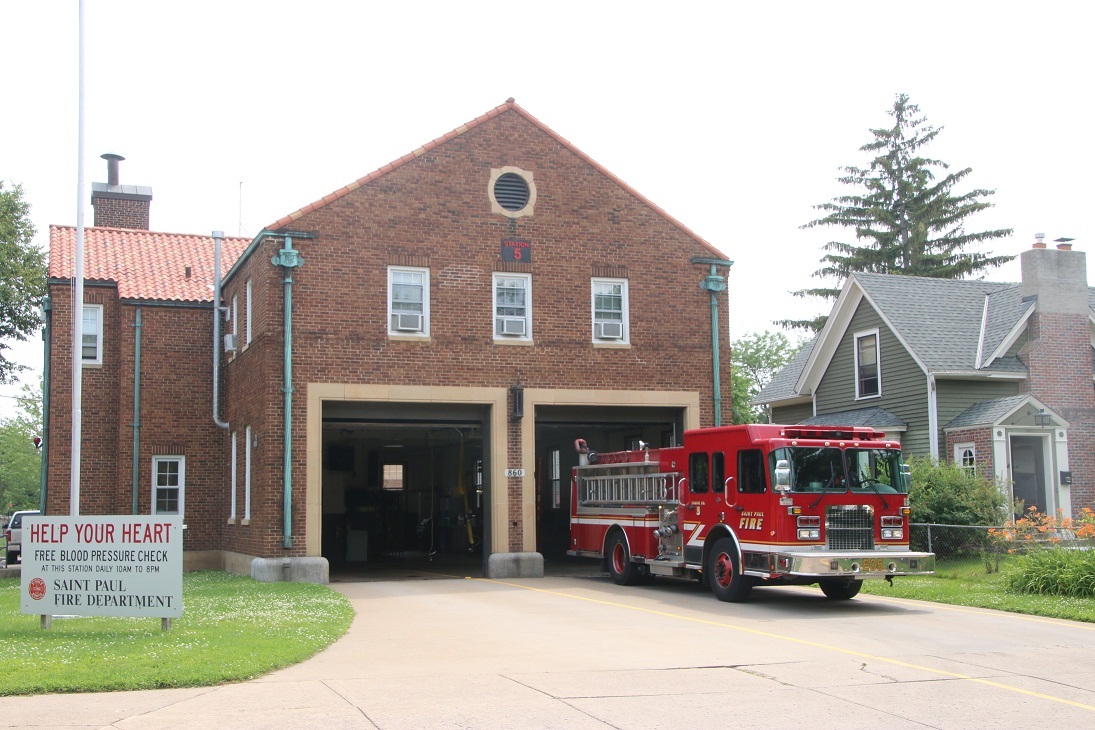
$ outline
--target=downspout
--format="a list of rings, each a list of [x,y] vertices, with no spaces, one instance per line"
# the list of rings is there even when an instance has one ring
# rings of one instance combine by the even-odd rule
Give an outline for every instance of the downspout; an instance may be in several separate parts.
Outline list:
[[[710,300],[713,373],[712,377],[713,389],[713,408],[714,412],[713,425],[717,427],[722,425],[721,412],[722,407],[721,388],[721,368],[719,327],[718,322],[718,293],[725,291],[727,287],[726,282],[718,273],[717,266],[732,267],[732,261],[702,257],[691,257],[691,264],[705,264],[710,266],[710,273],[700,284],[701,288],[710,292]]]
[[[222,429],[227,429],[230,424],[221,420],[219,414],[219,385],[220,377],[221,325],[222,314],[221,297],[221,257],[222,243],[224,236],[223,232],[215,230],[211,233],[215,243],[214,279],[213,324],[213,364],[212,379],[213,395],[212,399],[213,419],[215,425]]]
[[[52,304],[50,296],[46,296],[43,305],[43,315],[44,327],[43,331],[44,349],[43,376],[42,451],[40,477],[40,514],[46,514],[48,479],[48,457],[50,440],[49,431],[50,401],[50,373]]]
[[[135,515],[139,514],[138,508],[139,486],[139,473],[140,421],[140,376],[142,324],[142,310],[139,304],[136,308],[135,322],[134,363],[133,386],[134,390],[133,397],[134,402],[133,413],[132,497],[131,514]]]
[[[927,377],[928,401],[929,454],[934,461],[938,462],[940,458],[939,444],[938,423],[937,383],[934,373],[929,372]]]
[[[302,265],[303,261],[297,250],[293,248],[293,236],[302,237],[300,233],[285,234],[283,247],[271,260],[272,265],[284,267],[284,321],[283,366],[284,421],[283,426],[283,548],[293,547],[292,524],[292,338],[292,301],[293,269]]]

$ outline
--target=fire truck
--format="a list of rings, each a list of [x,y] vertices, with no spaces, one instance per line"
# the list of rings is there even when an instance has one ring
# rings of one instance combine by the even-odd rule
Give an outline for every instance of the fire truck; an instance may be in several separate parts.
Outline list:
[[[693,429],[684,433],[683,446],[652,448],[640,442],[637,450],[597,454],[581,438],[576,441],[580,464],[572,472],[570,555],[601,558],[615,583],[628,586],[659,575],[702,580],[721,601],[745,601],[755,585],[819,585],[826,598],[846,601],[859,593],[863,580],[934,573],[934,554],[909,550],[909,469],[902,461],[899,443],[868,427],[817,428],[762,424]]]

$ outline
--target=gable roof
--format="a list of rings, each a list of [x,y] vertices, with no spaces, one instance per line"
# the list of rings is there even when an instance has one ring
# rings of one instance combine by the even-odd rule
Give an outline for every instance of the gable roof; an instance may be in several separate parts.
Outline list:
[[[974,403],[944,426],[945,431],[970,428],[980,426],[994,426],[1016,415],[1022,409],[1048,414],[1054,426],[1066,428],[1070,425],[1053,410],[1048,408],[1039,400],[1028,394],[1021,394],[1012,396],[982,401]]]
[[[266,227],[263,233],[279,230],[311,212],[316,211],[371,182],[378,179],[451,140],[505,113],[514,113],[522,117],[625,190],[643,204],[721,259],[725,259],[726,255],[606,169],[517,104],[511,97],[503,104],[441,136],[390,163],[302,208],[279,219]]]
[[[812,343],[789,362],[754,400],[754,404],[795,401],[810,397],[827,369],[860,304],[867,301],[926,375],[989,375],[1023,377],[1026,367],[1016,357],[1007,357],[1006,353],[1024,331],[1035,306],[1035,300],[1022,297],[1021,284],[975,280],[954,280],[887,274],[853,273],[846,281],[824,327]],[[1095,288],[1090,288],[1089,302],[1095,320]]]
[[[818,426],[864,426],[889,431],[907,431],[907,423],[896,415],[880,407],[869,407],[814,416],[804,420],[800,421],[798,425]]]
[[[119,298],[124,299],[193,302],[213,302],[214,238],[207,236],[154,232],[145,230],[87,227],[84,233],[84,280],[109,282],[117,284]],[[76,227],[50,225],[49,278],[54,279],[72,279],[75,273],[75,255],[77,231]],[[227,270],[251,241],[247,238],[225,237],[222,244],[222,271]]]

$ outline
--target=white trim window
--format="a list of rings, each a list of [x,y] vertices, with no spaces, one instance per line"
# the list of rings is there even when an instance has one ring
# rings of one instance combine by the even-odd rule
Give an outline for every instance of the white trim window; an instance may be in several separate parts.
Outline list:
[[[629,342],[629,312],[628,281],[624,279],[591,279],[591,295],[593,342],[601,343],[625,344]]]
[[[429,335],[429,270],[425,268],[388,267],[388,330],[390,335]]]
[[[245,449],[244,496],[244,518],[245,524],[249,524],[251,516],[250,510],[251,506],[251,483],[252,461],[252,450],[253,446],[251,425],[245,426]]]
[[[252,281],[250,278],[246,281],[245,300],[245,306],[246,310],[245,321],[245,337],[244,346],[249,345],[252,339],[252,322],[253,300],[253,290]]]
[[[185,456],[154,456],[152,460],[152,515],[183,515],[185,486]]]
[[[83,305],[81,355],[83,365],[101,365],[103,361],[103,306],[95,304],[87,304]]]
[[[858,333],[854,335],[855,375],[856,399],[874,398],[881,396],[880,357],[879,336],[878,329]]]
[[[237,496],[236,492],[238,463],[238,432],[234,431],[231,434],[231,466],[230,489],[230,511],[229,520],[234,522],[237,515]]]
[[[954,463],[960,468],[966,471],[971,472],[975,471],[976,465],[976,446],[973,442],[954,444]]]
[[[493,281],[494,338],[500,340],[531,340],[531,274],[494,273]]]

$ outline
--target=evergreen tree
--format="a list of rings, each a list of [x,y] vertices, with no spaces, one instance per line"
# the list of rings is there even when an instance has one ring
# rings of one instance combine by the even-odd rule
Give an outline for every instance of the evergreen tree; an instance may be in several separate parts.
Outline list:
[[[3,184],[0,180],[0,383],[12,383],[16,372],[24,368],[6,358],[4,351],[9,347],[1,341],[11,338],[24,340],[41,326],[39,310],[45,294],[46,266],[44,253],[33,245],[34,227],[30,220],[30,206],[23,199],[21,186],[17,185],[6,191]]]
[[[977,275],[1012,260],[1013,256],[995,256],[967,250],[970,246],[1012,235],[1012,228],[967,233],[965,223],[970,216],[993,205],[983,200],[996,191],[978,188],[961,194],[954,190],[972,171],[969,167],[954,172],[942,161],[922,156],[922,150],[943,130],[932,127],[906,94],[898,94],[889,113],[895,119],[891,127],[871,130],[874,139],[859,149],[874,156],[867,168],[845,166],[839,181],[857,190],[815,207],[825,215],[801,227],[838,226],[854,231],[857,243],[831,241],[823,246],[826,253],[813,277],[837,281],[836,286],[820,287],[792,292],[797,296],[817,296],[835,300],[846,277],[856,271],[956,279]],[[784,320],[778,324],[817,331],[825,324],[825,315],[811,320]]]

